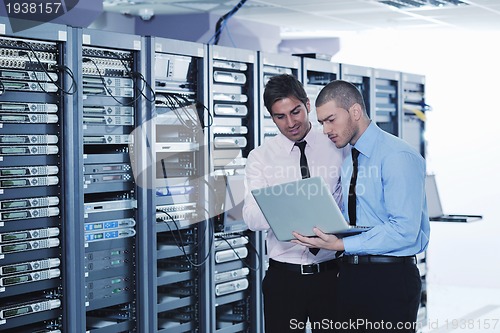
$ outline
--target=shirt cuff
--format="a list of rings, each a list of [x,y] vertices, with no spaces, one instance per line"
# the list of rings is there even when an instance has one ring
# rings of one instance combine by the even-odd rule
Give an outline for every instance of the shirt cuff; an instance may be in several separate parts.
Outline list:
[[[355,254],[360,252],[361,246],[361,238],[358,234],[354,236],[350,236],[343,238],[344,247],[344,251],[346,255]]]

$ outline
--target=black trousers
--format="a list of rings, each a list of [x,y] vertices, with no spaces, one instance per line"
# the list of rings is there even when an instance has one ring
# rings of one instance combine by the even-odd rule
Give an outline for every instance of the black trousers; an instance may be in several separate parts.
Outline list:
[[[379,333],[386,332],[415,332],[417,313],[421,296],[421,281],[418,269],[414,264],[406,263],[374,264],[376,263],[353,264],[341,263],[338,281],[337,309],[338,319],[337,327],[340,327],[342,332],[375,332]]]
[[[263,281],[265,333],[305,332],[306,327],[311,328],[313,332],[330,332],[336,320],[335,313],[335,299],[337,291],[336,284],[338,270],[334,269],[311,275],[302,275],[270,266]],[[310,324],[306,324],[309,317]]]

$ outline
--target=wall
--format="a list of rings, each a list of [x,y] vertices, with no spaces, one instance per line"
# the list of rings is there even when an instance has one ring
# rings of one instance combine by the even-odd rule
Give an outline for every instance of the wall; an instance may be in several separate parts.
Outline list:
[[[500,288],[500,260],[496,257],[500,251],[500,208],[497,201],[500,196],[500,174],[497,170],[500,163],[500,150],[497,145],[500,141],[500,107],[496,101],[499,91],[500,66],[496,65],[500,57],[500,51],[493,41],[499,41],[500,33],[456,31],[423,31],[413,32],[379,31],[346,35],[341,38],[341,50],[331,60],[375,67],[391,69],[426,75],[426,101],[434,110],[428,113],[426,137],[428,141],[428,172],[435,173],[445,213],[484,214],[484,220],[469,224],[431,223],[431,240],[428,253],[429,283]]]
[[[89,28],[93,29],[110,31],[129,34],[135,34],[135,17],[112,13],[110,12],[102,12],[96,19],[89,27]]]

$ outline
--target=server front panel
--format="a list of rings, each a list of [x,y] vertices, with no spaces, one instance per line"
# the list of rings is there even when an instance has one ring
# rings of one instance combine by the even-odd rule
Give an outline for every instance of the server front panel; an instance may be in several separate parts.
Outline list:
[[[56,38],[49,40],[30,38],[28,31],[27,37],[13,36],[0,36],[0,332],[30,332],[36,330],[58,331],[62,329],[64,298],[63,279],[65,266],[63,248],[65,240],[64,233],[65,223],[63,202],[64,198],[64,144],[63,140],[64,96],[73,92],[65,89],[65,71],[69,68],[65,65],[63,54],[66,44]],[[66,29],[60,26],[52,29]]]
[[[242,209],[245,191],[244,178],[246,159],[250,151],[255,148],[257,140],[257,130],[256,125],[258,113],[257,91],[257,52],[214,46],[209,48],[209,75],[210,106],[213,121],[210,127],[210,168],[212,189],[211,196],[214,210],[211,214],[214,232],[210,248],[211,255],[210,282],[209,289],[212,305],[210,328],[206,328],[207,332],[260,332],[262,323],[260,313],[260,279],[259,260],[260,234],[249,231],[242,217]]]
[[[396,136],[401,136],[402,111],[401,86],[400,72],[376,69],[374,72],[375,94],[374,109],[374,116],[372,117],[380,128]]]
[[[260,144],[268,138],[278,135],[279,131],[273,121],[270,113],[264,105],[263,96],[265,86],[270,78],[277,75],[287,74],[295,77],[302,82],[302,66],[300,57],[280,54],[275,54],[263,52],[259,52],[259,69],[258,73],[259,81],[259,91],[258,95],[259,111],[259,139],[258,143]]]
[[[151,46],[154,69],[151,74],[155,97],[151,128],[154,145],[154,205],[156,213],[154,224],[154,236],[156,240],[152,285],[156,294],[156,323],[155,332],[197,332],[203,329],[205,317],[201,313],[205,307],[206,298],[202,295],[204,275],[209,260],[205,249],[207,240],[211,237],[207,222],[207,210],[205,198],[208,146],[205,125],[205,86],[203,82],[205,78],[205,63],[206,47],[200,44],[176,41],[157,38],[151,40]]]
[[[81,287],[84,288],[85,328],[87,332],[130,332],[136,330],[137,294],[137,232],[140,228],[138,221],[138,205],[136,184],[132,169],[132,164],[129,146],[133,141],[132,132],[138,121],[139,100],[143,98],[145,85],[140,74],[138,50],[131,48],[125,48],[114,39],[114,35],[98,35],[98,31],[84,30],[82,34],[82,44],[79,49],[81,60],[82,102],[78,112],[81,129],[81,160],[83,172],[81,182],[83,213],[80,220],[84,242],[84,276]],[[120,36],[121,39],[130,40],[127,44],[134,45],[134,36]]]
[[[318,121],[315,104],[316,99],[322,88],[332,81],[340,78],[340,65],[337,63],[319,59],[304,57],[302,59],[302,70],[303,76],[302,81],[310,102],[310,108],[309,119],[313,127],[321,127]]]
[[[430,109],[425,100],[425,77],[420,75],[406,73],[402,73],[401,76],[402,88],[403,112],[402,138],[412,145],[425,158],[425,140],[424,136],[426,117],[426,112]]]
[[[373,110],[374,106],[375,93],[374,84],[373,70],[372,68],[348,64],[340,63],[340,78],[351,83],[356,86],[361,93],[365,102],[365,106],[368,116],[373,119],[375,110]]]

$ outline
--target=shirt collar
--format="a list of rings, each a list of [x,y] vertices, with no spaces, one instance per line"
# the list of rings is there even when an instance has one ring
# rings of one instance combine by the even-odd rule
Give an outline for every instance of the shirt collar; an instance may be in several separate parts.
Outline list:
[[[289,152],[290,154],[293,149],[296,141],[289,140],[289,139],[280,132],[279,132],[277,136],[279,137],[281,145],[282,145],[284,150]],[[315,129],[313,128],[311,123],[311,128],[307,134],[304,138],[304,139],[307,143],[308,146],[314,146],[316,141],[316,135],[313,133]]]
[[[372,120],[369,125],[365,131],[360,137],[354,146],[359,152],[367,157],[371,157],[370,156],[377,143],[377,138],[381,130],[379,128]]]

